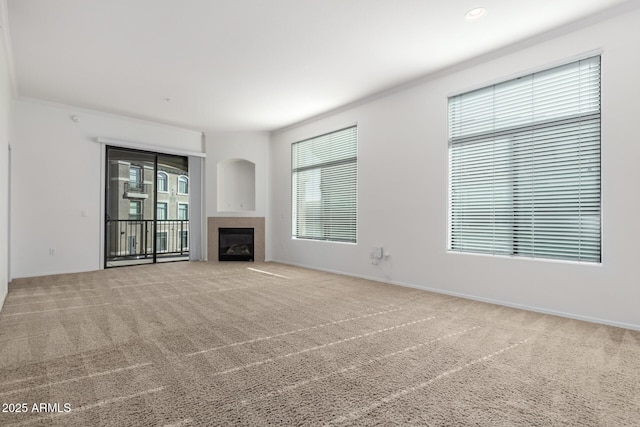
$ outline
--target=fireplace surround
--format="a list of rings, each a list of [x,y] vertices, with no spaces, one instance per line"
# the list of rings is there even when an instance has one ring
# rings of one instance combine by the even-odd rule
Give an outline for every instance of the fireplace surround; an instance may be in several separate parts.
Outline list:
[[[219,263],[219,228],[254,228],[254,262],[265,262],[265,217],[207,217],[207,258],[209,262]]]

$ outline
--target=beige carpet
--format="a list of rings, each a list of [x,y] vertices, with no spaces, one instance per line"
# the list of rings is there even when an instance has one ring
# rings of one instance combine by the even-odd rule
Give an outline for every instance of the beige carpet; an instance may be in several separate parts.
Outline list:
[[[640,425],[640,333],[632,331],[507,308],[410,289],[271,263],[173,263],[13,281],[0,318],[0,401],[7,412],[0,413],[0,425],[120,426],[313,425],[548,426],[552,425],[599,426]]]

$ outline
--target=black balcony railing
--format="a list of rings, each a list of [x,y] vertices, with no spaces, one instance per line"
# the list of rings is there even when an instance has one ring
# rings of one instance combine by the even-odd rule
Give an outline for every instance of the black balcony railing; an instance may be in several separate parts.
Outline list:
[[[183,256],[188,258],[189,252],[189,220],[107,220],[106,227],[107,251],[107,260],[153,258],[155,252],[157,257],[176,257]]]

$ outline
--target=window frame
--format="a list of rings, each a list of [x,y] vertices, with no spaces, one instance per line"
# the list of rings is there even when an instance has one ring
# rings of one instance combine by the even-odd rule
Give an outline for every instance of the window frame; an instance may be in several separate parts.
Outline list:
[[[189,204],[187,203],[183,203],[179,202],[181,203],[177,203],[177,219],[181,221],[188,221],[189,219]],[[187,218],[181,218],[180,211],[181,213],[181,207],[183,206],[185,207],[186,217]]]
[[[333,243],[358,244],[358,125],[354,124],[346,127],[292,143],[291,148],[291,233],[292,239],[329,242]],[[304,207],[304,201],[300,201],[300,196],[307,193],[309,180],[313,175],[317,175],[309,193],[318,199],[307,199],[306,202],[317,202],[315,209],[311,206]],[[313,211],[309,214],[301,214],[301,208]]]
[[[128,216],[130,221],[139,221],[143,220],[143,205],[141,201],[139,200],[129,200],[129,212]],[[136,206],[139,208],[136,208],[137,213],[135,214],[136,218],[132,218],[132,206]]]
[[[185,175],[179,175],[177,178],[177,194],[184,195],[188,195],[189,193],[189,178]],[[186,191],[185,192],[181,191],[181,184],[184,182]]]
[[[130,164],[129,168],[129,172],[128,187],[129,191],[139,192],[143,191],[144,187],[144,170],[143,166]],[[135,175],[135,179],[133,181],[132,179]]]
[[[168,193],[169,191],[169,178],[167,173],[162,171],[157,172],[156,180],[157,186],[157,191],[161,193]],[[160,185],[160,181],[164,182],[164,190]],[[162,181],[160,178],[161,174],[163,176]]]
[[[448,198],[448,252],[529,259],[602,264],[602,211],[601,58],[600,54],[587,57],[449,97]],[[529,77],[531,81],[531,109],[531,120],[526,122],[526,110],[519,109],[519,117],[503,107],[522,108],[522,100],[513,93],[527,100],[523,92],[507,92],[510,84],[526,87]],[[551,91],[546,85],[545,78],[552,82],[557,78],[562,82]],[[502,89],[514,98],[505,104],[499,97]],[[566,139],[562,146],[566,153],[553,145],[561,136]],[[478,175],[487,164],[493,165],[491,174]],[[493,213],[482,214],[478,207],[493,206]],[[499,206],[510,208],[507,215],[497,214]],[[564,184],[567,178],[578,177],[578,184]],[[455,203],[461,205],[454,214],[454,191],[458,191]],[[493,240],[481,234],[486,223],[486,235],[493,234]],[[511,205],[498,197],[508,197],[511,192]],[[505,246],[499,247],[496,239],[505,239]],[[581,89],[571,93],[570,84]],[[504,225],[511,228],[511,232],[500,229]],[[459,121],[452,119],[454,111]],[[454,167],[454,147],[457,163]],[[511,183],[501,185],[501,179]],[[479,101],[473,101],[475,92]],[[483,98],[483,91],[490,94]],[[559,201],[550,201],[554,196]]]
[[[156,220],[168,220],[168,203],[166,202],[157,202],[156,205]],[[159,216],[160,211],[159,209],[161,205],[163,206],[164,218],[160,218],[160,214]]]

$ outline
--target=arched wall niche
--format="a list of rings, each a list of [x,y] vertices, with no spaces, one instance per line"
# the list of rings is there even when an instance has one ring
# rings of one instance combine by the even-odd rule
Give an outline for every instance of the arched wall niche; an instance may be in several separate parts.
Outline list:
[[[256,200],[255,193],[255,164],[245,159],[237,158],[233,158],[221,161],[217,165],[217,211],[229,212],[255,211]]]

